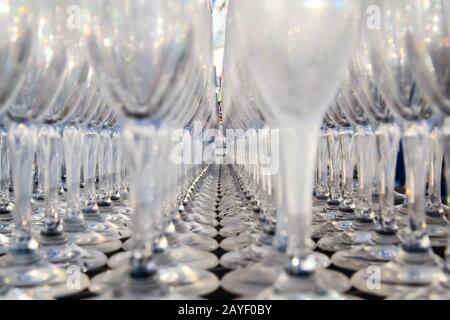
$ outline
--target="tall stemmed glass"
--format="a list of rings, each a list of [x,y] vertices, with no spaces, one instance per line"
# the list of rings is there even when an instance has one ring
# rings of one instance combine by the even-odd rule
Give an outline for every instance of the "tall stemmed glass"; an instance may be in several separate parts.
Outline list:
[[[412,23],[408,19],[409,12],[413,9],[412,2],[407,0],[394,2],[381,0],[374,3],[381,9],[382,19],[381,28],[367,29],[365,35],[371,38],[371,58],[376,81],[381,92],[389,107],[397,118],[402,129],[402,138],[407,176],[407,187],[406,192],[409,222],[405,231],[400,234],[402,242],[400,251],[392,261],[381,266],[380,273],[381,280],[380,285],[376,289],[366,283],[367,274],[364,269],[355,274],[352,279],[353,284],[359,289],[383,296],[407,290],[414,286],[429,284],[435,274],[439,272],[441,261],[433,252],[431,248],[430,238],[427,234],[424,193],[429,159],[430,135],[430,130],[439,118],[439,114],[433,112],[428,104],[424,101],[416,79],[412,73],[411,60],[406,53],[409,48],[408,41],[412,27]]]
[[[63,81],[61,90],[54,105],[43,118],[43,123],[38,132],[38,151],[40,155],[40,169],[44,181],[43,186],[44,209],[45,217],[39,232],[38,239],[42,246],[41,251],[48,260],[62,266],[78,265],[84,271],[96,269],[106,264],[106,256],[98,251],[82,249],[73,243],[68,243],[67,234],[64,233],[61,215],[62,210],[59,195],[59,180],[61,171],[54,169],[62,167],[63,144],[62,133],[64,129],[64,124],[76,114],[80,114],[90,119],[98,106],[91,104],[90,98],[95,90],[95,85],[92,75],[89,71],[88,57],[83,48],[79,31],[72,34],[68,35],[64,38],[67,48],[67,58],[69,62]],[[74,5],[71,1],[68,5]]]
[[[211,113],[211,102],[208,98],[210,93],[206,88],[210,70],[204,67],[203,55],[198,55],[199,59],[191,64],[186,71],[180,70],[182,77],[186,76],[197,84],[194,91],[186,90],[182,87],[175,87],[174,93],[179,93],[171,105],[175,106],[186,103],[193,108],[182,109],[177,112],[169,111],[165,118],[165,123],[156,131],[155,136],[158,148],[155,160],[156,171],[161,173],[156,175],[154,184],[160,187],[155,192],[154,208],[155,212],[154,222],[155,228],[155,236],[152,255],[155,267],[161,270],[161,281],[174,289],[190,296],[202,295],[207,294],[217,289],[220,281],[211,273],[201,269],[214,268],[219,261],[213,254],[196,250],[179,242],[170,223],[172,218],[173,208],[167,207],[171,190],[168,184],[167,174],[172,166],[167,163],[168,156],[177,147],[170,139],[170,134],[176,124],[187,123],[186,129],[190,130],[195,122],[205,123]],[[91,290],[96,291],[101,291],[105,284],[113,285],[120,278],[116,275],[124,271],[116,270],[94,278]],[[134,252],[130,251],[116,254],[109,260],[108,265],[113,268],[121,268],[126,267]],[[191,182],[195,173],[191,159],[186,159],[187,174],[186,179]],[[190,137],[185,130],[182,137],[189,137],[185,140],[187,147],[181,151],[191,154],[190,147],[194,136]],[[209,14],[204,18],[199,19],[199,23],[210,21],[209,9],[206,5],[201,11]],[[209,46],[201,45],[197,50],[206,50]],[[176,174],[178,170],[173,170],[171,174]],[[204,56],[209,56],[206,51]],[[196,42],[196,46],[200,44]]]
[[[369,241],[371,232],[374,228],[373,218],[373,209],[372,194],[373,190],[372,177],[372,165],[375,163],[373,158],[374,154],[373,151],[375,146],[374,141],[374,135],[371,124],[356,100],[348,80],[346,81],[337,97],[337,105],[338,111],[334,113],[340,122],[344,118],[353,125],[354,135],[356,166],[358,170],[358,189],[355,201],[355,218],[351,225],[350,229],[346,230],[342,233],[331,234],[326,236],[319,240],[318,245],[323,250],[335,252],[342,249],[347,249],[355,245],[365,243]]]
[[[30,206],[32,178],[32,166],[34,159],[36,143],[36,130],[33,123],[43,117],[54,104],[61,89],[61,85],[68,62],[67,55],[67,49],[62,40],[71,33],[66,24],[66,2],[50,1],[40,1],[37,5],[40,10],[38,18],[37,37],[35,41],[32,36],[28,39],[31,52],[31,61],[24,80],[23,86],[8,110],[8,114],[11,124],[8,136],[13,174],[15,204],[16,226],[10,246],[9,253],[1,258],[1,273],[7,285],[13,287],[25,287],[48,286],[54,295],[63,294],[74,290],[66,285],[67,274],[64,270],[47,262],[39,252],[39,246],[31,231],[32,215]],[[33,8],[22,3],[20,7],[11,6],[20,17]],[[87,286],[88,280],[84,276],[83,286]]]
[[[212,31],[208,36],[208,41],[195,44],[196,49],[203,53],[197,55],[197,60],[190,64],[182,75],[187,83],[193,83],[193,90],[185,90],[183,86],[174,88],[175,98],[173,104],[178,103],[191,105],[191,108],[182,109],[172,108],[166,118],[164,129],[166,132],[173,125],[189,123],[183,134],[183,143],[190,149],[202,139],[203,129],[210,128],[217,118],[211,110],[214,101],[211,95],[212,90],[211,83],[213,74],[212,61]],[[196,199],[191,201],[191,197],[194,187],[190,185],[179,208],[180,213],[175,210],[176,193],[173,199],[169,200],[170,208],[165,209],[165,228],[166,238],[161,236],[161,241],[168,241],[170,246],[174,245],[177,252],[185,256],[180,262],[191,260],[199,262],[204,259],[197,259],[202,256],[206,257],[204,253],[194,252],[188,247],[180,246],[180,242],[201,250],[211,251],[216,249],[218,245],[216,241],[205,234],[212,236],[217,235],[217,231],[210,225],[205,225],[197,221],[194,215],[200,219],[205,218],[206,223],[215,217],[215,213],[211,214],[211,211],[203,211],[197,205]],[[191,152],[186,152],[183,156],[190,156],[189,163],[178,165],[173,164],[173,172],[177,173],[169,179],[161,179],[164,181],[161,186],[163,190],[171,178],[174,182],[178,178],[178,174],[187,171],[194,175],[197,166],[198,156]],[[200,31],[210,29],[211,21],[209,6],[205,1],[204,17],[197,22]],[[216,259],[209,255],[208,261],[203,261],[202,265],[211,267]],[[188,183],[192,182],[191,177],[185,177]],[[123,246],[128,248],[129,241]],[[172,198],[171,194],[166,196]]]
[[[379,207],[373,201],[373,214],[375,222],[375,230],[371,232],[370,239],[364,245],[354,248],[337,252],[331,259],[334,264],[347,269],[358,270],[370,265],[381,264],[393,258],[399,249],[396,245],[400,241],[397,234],[398,229],[394,204],[394,185],[396,162],[400,137],[400,128],[393,120],[392,114],[389,110],[374,81],[367,42],[361,37],[360,47],[356,52],[352,63],[349,69],[350,77],[350,85],[362,113],[369,119],[374,131],[373,157],[377,174],[374,178],[378,179],[378,193]]]
[[[424,96],[430,104],[434,106],[445,115],[442,120],[442,131],[445,137],[446,148],[445,153],[446,164],[450,163],[448,119],[450,112],[450,97],[448,88],[449,78],[448,70],[450,42],[450,5],[444,1],[418,1],[403,1],[403,7],[409,9],[406,11],[409,24],[406,40],[406,45],[409,64]],[[403,295],[396,296],[396,298],[421,299],[450,299],[450,240],[446,250],[442,271],[435,276],[432,285],[422,290],[410,291]],[[447,187],[450,183],[450,172],[446,170]]]
[[[122,233],[120,226],[106,222],[100,221],[92,217],[91,212],[86,213],[82,211],[83,201],[80,190],[82,152],[83,129],[92,119],[83,117],[87,114],[81,111],[74,114],[65,125],[63,133],[64,157],[65,161],[67,193],[66,194],[66,213],[63,220],[64,225],[64,229],[70,241],[80,246],[97,250],[106,253],[113,252],[120,249]],[[103,105],[103,109],[99,109],[96,120],[103,124],[109,122],[112,116],[112,111],[107,105]]]
[[[179,2],[170,0],[145,2],[135,1],[117,1],[113,4],[100,0],[85,2],[86,8],[90,8],[89,23],[85,29],[92,61],[105,93],[123,123],[123,138],[130,182],[130,204],[134,212],[132,216],[133,230],[133,247],[131,260],[123,279],[107,296],[112,298],[134,297],[144,299],[163,299],[180,297],[162,283],[159,270],[154,263],[153,250],[158,212],[152,210],[154,201],[158,201],[154,179],[148,179],[153,175],[158,153],[157,129],[166,112],[172,108],[170,104],[174,87],[178,87],[185,66],[192,61],[193,45],[196,35],[191,23],[198,17],[199,7],[202,2],[194,1]]]
[[[119,239],[125,239],[130,237],[130,231],[127,225],[129,217],[118,213],[112,205],[110,197],[112,193],[112,188],[111,183],[112,179],[113,163],[112,155],[113,149],[111,133],[116,123],[116,119],[111,109],[105,104],[103,110],[100,114],[100,119],[86,119],[85,122],[80,116],[78,121],[81,138],[81,153],[83,157],[84,165],[88,166],[88,171],[84,170],[88,176],[87,180],[93,182],[95,190],[95,164],[98,167],[99,177],[96,188],[98,192],[93,192],[91,184],[88,188],[89,192],[83,196],[88,195],[95,198],[93,205],[85,201],[80,203],[81,211],[87,222],[87,228],[91,230],[99,233],[106,237],[106,240],[113,240],[101,250],[108,250],[108,252],[116,251],[121,245]],[[97,150],[93,150],[93,154],[88,156],[93,157],[100,161],[94,161],[88,164],[85,152],[89,151],[84,148],[84,142],[96,142],[90,140],[90,134],[87,141],[84,136],[86,127],[93,120],[93,123],[101,123],[101,127],[95,137],[98,138]],[[100,206],[106,210],[99,210],[97,204],[99,201],[107,204]],[[92,149],[94,147],[88,143],[87,147]]]
[[[3,115],[22,86],[24,82],[24,75],[30,59],[31,47],[36,35],[36,27],[38,19],[38,7],[25,1],[19,1],[3,0],[0,4],[1,9],[0,12],[0,28],[2,35],[0,42],[0,54],[1,58],[0,67],[0,74],[2,75],[0,81],[0,113],[1,117],[0,136],[0,219],[1,223],[0,250],[4,254],[7,250],[9,245],[13,224],[12,224],[14,205],[11,198],[9,189],[10,179],[10,151],[8,145],[8,119]]]
[[[246,56],[249,75],[258,87],[268,107],[272,109],[277,121],[281,128],[281,144],[284,186],[286,193],[286,208],[289,218],[289,243],[288,252],[289,258],[285,268],[272,287],[261,294],[259,298],[336,298],[341,297],[335,291],[327,289],[317,276],[316,269],[317,263],[308,244],[310,233],[314,158],[321,118],[333,95],[350,55],[355,15],[351,2],[317,1],[261,1],[257,3],[247,0],[242,0],[230,3],[236,6],[235,21],[244,39],[241,44]],[[301,78],[309,80],[301,82]]]

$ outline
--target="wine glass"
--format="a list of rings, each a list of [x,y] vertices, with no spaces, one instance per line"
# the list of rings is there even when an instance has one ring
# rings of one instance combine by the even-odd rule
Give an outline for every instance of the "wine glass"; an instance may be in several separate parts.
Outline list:
[[[153,253],[159,237],[158,230],[161,226],[160,211],[161,195],[154,183],[159,182],[153,174],[156,166],[168,153],[162,152],[163,142],[158,135],[158,126],[181,104],[173,103],[183,91],[181,86],[189,70],[188,66],[194,61],[195,45],[199,45],[199,31],[204,31],[197,22],[202,18],[204,1],[162,1],[140,2],[120,1],[113,4],[100,0],[84,2],[89,9],[88,22],[85,28],[91,59],[101,84],[105,96],[117,112],[119,119],[122,123],[122,134],[128,166],[128,175],[130,182],[130,204],[134,212],[132,216],[133,238],[133,248],[129,266],[115,272],[120,281],[103,297],[124,298],[135,297],[153,299],[172,299],[180,297],[163,282],[181,273],[170,272],[170,268],[162,269],[158,267],[157,256]],[[181,112],[187,109],[177,108]]]
[[[24,83],[24,76],[30,60],[31,50],[31,45],[36,36],[35,32],[38,19],[38,8],[24,1],[10,1],[6,0],[1,2],[0,7],[4,9],[0,11],[1,28],[3,36],[0,42],[0,54],[1,58],[0,71],[2,75],[0,86],[0,114],[2,115],[0,131],[0,157],[1,161],[0,176],[0,195],[1,199],[0,208],[0,216],[2,232],[0,242],[1,252],[4,253],[8,250],[13,224],[12,224],[14,205],[9,191],[10,173],[10,151],[8,147],[8,121],[4,115],[11,102]]]
[[[326,272],[317,272],[317,262],[309,247],[310,227],[312,220],[311,210],[314,158],[318,133],[322,116],[337,87],[350,53],[353,36],[354,13],[349,2],[319,1],[261,1],[257,4],[245,0],[230,3],[235,6],[233,13],[234,23],[242,39],[239,44],[246,57],[245,63],[248,76],[260,93],[265,103],[274,115],[274,119],[280,127],[283,174],[283,189],[286,193],[285,207],[289,218],[289,234],[288,257],[281,258],[288,261],[273,285],[257,297],[261,298],[340,298],[337,292],[326,287],[326,283],[321,280]],[[298,78],[298,72],[304,76]],[[309,81],[300,81],[302,77]],[[296,144],[288,144],[294,140]],[[281,272],[275,269],[275,273]]]
[[[65,15],[66,2],[57,1],[42,1],[36,4],[39,13],[37,17],[36,38],[32,37],[28,39],[31,53],[31,60],[24,79],[22,87],[8,109],[7,114],[11,122],[8,134],[8,141],[11,152],[11,161],[13,173],[16,225],[9,248],[9,253],[1,257],[1,275],[6,283],[12,287],[44,287],[54,296],[61,296],[82,290],[88,285],[89,279],[82,273],[80,285],[76,288],[66,286],[67,273],[61,268],[46,261],[39,250],[39,246],[31,230],[32,216],[30,205],[31,198],[32,166],[34,160],[36,141],[36,130],[34,123],[42,118],[54,104],[61,89],[61,84],[68,66],[67,51],[63,39],[73,31],[66,27]],[[19,2],[20,7],[16,8],[11,5],[14,14],[25,14],[35,8]]]
[[[401,248],[393,260],[380,267],[380,286],[375,289],[366,284],[367,273],[363,269],[353,275],[352,282],[355,287],[364,291],[383,296],[399,293],[417,286],[429,284],[434,276],[439,272],[441,263],[440,258],[432,252],[430,239],[427,233],[425,209],[425,196],[426,171],[429,161],[430,129],[434,127],[440,117],[439,113],[434,111],[423,98],[423,94],[412,71],[410,58],[405,54],[408,49],[408,39],[412,25],[408,18],[413,9],[410,1],[375,1],[381,10],[382,18],[381,28],[366,30],[365,35],[370,38],[371,50],[370,55],[376,81],[382,95],[401,126],[407,179],[406,195],[408,206],[408,227],[400,234],[401,242]]]
[[[405,38],[408,61],[408,65],[411,69],[421,91],[426,100],[443,114],[442,121],[433,129],[432,133],[443,134],[445,138],[445,144],[448,148],[448,127],[449,99],[447,85],[448,81],[447,68],[449,45],[447,40],[449,36],[449,26],[450,8],[448,4],[443,1],[405,1],[401,4],[408,9],[407,16],[408,27]],[[447,244],[442,271],[435,274],[430,285],[420,290],[409,290],[405,293],[394,294],[394,298],[409,299],[448,299],[449,295],[448,285],[449,281],[449,246]],[[447,164],[449,160],[449,151],[446,147],[445,157]],[[446,170],[447,186],[449,182],[448,170]]]

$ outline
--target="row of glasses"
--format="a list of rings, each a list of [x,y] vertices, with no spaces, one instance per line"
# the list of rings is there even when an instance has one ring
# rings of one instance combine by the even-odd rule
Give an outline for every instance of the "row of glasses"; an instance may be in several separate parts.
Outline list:
[[[405,161],[406,179],[406,193],[408,221],[407,226],[399,235],[401,242],[400,249],[390,261],[380,267],[381,283],[380,290],[369,290],[361,271],[357,272],[353,277],[353,283],[358,288],[364,287],[366,291],[377,291],[378,295],[387,295],[394,294],[429,283],[440,268],[440,259],[433,252],[427,226],[425,207],[425,188],[430,157],[430,132],[438,123],[442,116],[424,97],[423,91],[418,85],[418,77],[414,76],[411,61],[408,55],[401,54],[402,49],[408,52],[411,26],[410,13],[415,11],[414,7],[415,3],[404,1],[393,3],[383,2],[376,2],[381,10],[383,21],[381,28],[374,30],[365,30],[365,35],[370,39],[369,48],[369,55],[375,82],[400,128]],[[408,10],[405,16],[397,14],[405,9]]]
[[[22,63],[13,63],[16,68],[13,72],[17,78],[8,86],[17,86],[7,102],[6,116],[9,123],[8,140],[11,159],[15,205],[14,210],[15,226],[9,246],[8,254],[1,257],[2,262],[1,273],[3,281],[2,291],[17,287],[38,287],[46,289],[50,296],[64,295],[85,288],[88,284],[88,278],[84,275],[76,289],[66,285],[67,273],[64,269],[50,262],[59,263],[61,248],[56,249],[53,254],[52,249],[44,248],[40,250],[38,241],[32,229],[33,218],[31,208],[32,172],[38,133],[36,125],[50,119],[60,120],[65,119],[76,103],[70,100],[64,108],[51,109],[57,104],[58,96],[64,99],[70,99],[62,89],[65,78],[73,75],[70,69],[69,59],[75,56],[69,52],[70,43],[74,38],[73,30],[66,28],[64,10],[67,3],[48,1],[30,4],[17,1],[6,1],[2,5],[3,10],[2,15],[3,19],[11,19],[5,21],[9,36],[4,39],[11,42],[4,54],[15,53]],[[57,210],[54,211],[53,182],[42,166],[41,175],[47,183],[47,194],[44,226],[42,234],[45,238],[54,231],[56,238],[60,238],[60,230],[58,225]],[[44,129],[39,130],[44,141],[41,149],[44,153],[44,160],[57,165],[59,158],[58,130],[50,125]],[[26,36],[25,43],[17,43],[18,36]],[[53,148],[52,156],[46,152]],[[17,48],[12,45],[22,45]]]
[[[182,135],[191,128],[194,121],[211,124],[208,120],[213,117],[211,81],[212,77],[211,41],[204,41],[205,34],[211,40],[211,19],[209,2],[203,1],[161,1],[141,2],[118,1],[113,4],[102,0],[84,2],[86,13],[86,23],[83,29],[87,39],[90,56],[105,98],[114,110],[122,129],[123,151],[126,159],[129,184],[129,203],[133,212],[131,219],[133,233],[129,252],[118,253],[127,259],[112,257],[109,264],[121,260],[129,262],[114,270],[109,271],[94,278],[90,289],[95,292],[102,293],[101,298],[172,299],[205,294],[217,288],[219,280],[212,274],[203,270],[193,268],[177,260],[173,238],[173,219],[184,225],[178,214],[169,208],[174,204],[173,194],[179,184],[188,187],[198,168],[181,167],[187,170],[177,177],[178,173],[170,163],[174,144],[171,140],[172,131],[180,128]],[[189,199],[181,199],[183,205],[188,204]]]
[[[100,96],[97,83],[91,69],[83,38],[80,30],[68,22],[69,9],[75,6],[73,2],[44,1],[37,4],[26,4],[20,1],[6,1],[2,5],[2,17],[7,27],[9,37],[5,37],[5,55],[11,55],[9,59],[20,58],[20,63],[10,63],[14,60],[4,60],[15,68],[5,92],[4,124],[7,128],[8,144],[3,144],[2,157],[6,168],[3,175],[3,189],[9,188],[6,178],[9,174],[6,163],[11,163],[15,206],[7,205],[3,213],[4,249],[9,251],[2,258],[2,293],[16,287],[23,288],[33,296],[36,292],[47,297],[57,297],[81,291],[90,284],[85,272],[92,271],[106,265],[107,259],[103,252],[115,251],[121,247],[120,239],[130,235],[126,227],[105,221],[89,221],[89,216],[84,217],[80,192],[80,166],[82,150],[87,143],[83,143],[83,128],[101,126],[108,128],[115,125],[115,118]],[[38,172],[38,189],[31,203],[33,165]],[[96,167],[91,170],[91,200],[97,196],[94,185]],[[76,268],[79,272],[76,286],[70,285],[70,274]],[[67,193],[61,196],[61,177],[65,170]],[[15,224],[9,223],[14,216]],[[34,166],[35,153],[37,160]]]
[[[442,34],[447,34],[448,11],[442,1],[400,1],[396,2],[378,1],[373,8],[380,10],[380,26],[372,28],[362,19],[358,46],[334,104],[329,110],[324,120],[324,126],[333,130],[351,125],[354,135],[358,183],[354,217],[344,229],[334,215],[319,214],[319,218],[327,220],[324,236],[319,240],[319,247],[327,251],[336,252],[331,258],[334,265],[358,272],[352,276],[352,283],[356,288],[374,295],[411,298],[426,297],[440,298],[445,297],[445,271],[441,272],[444,264],[431,248],[445,246],[448,235],[448,225],[440,195],[440,180],[444,150],[442,133],[445,128],[443,108],[438,108],[435,100],[438,91],[432,91],[430,85],[434,79],[437,89],[442,78],[429,76],[437,71],[435,63],[442,60],[443,49]],[[328,167],[318,164],[321,174],[321,187],[325,186],[316,204],[323,207],[323,195],[336,191],[334,167],[339,166],[328,139],[324,145],[328,146],[327,153],[319,149],[320,161],[328,160]],[[406,197],[402,205],[396,206],[396,200],[401,200],[394,188],[396,161],[400,139],[403,147],[406,171]],[[380,286],[370,286],[368,267],[379,267]],[[341,172],[335,177],[345,179],[345,168],[341,166]],[[368,228],[361,229],[364,219]],[[341,183],[341,193],[345,188],[345,183]],[[344,148],[340,152],[344,159]]]

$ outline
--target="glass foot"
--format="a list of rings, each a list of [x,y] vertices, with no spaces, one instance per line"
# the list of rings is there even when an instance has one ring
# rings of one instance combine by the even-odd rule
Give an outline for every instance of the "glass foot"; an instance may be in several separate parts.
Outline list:
[[[81,232],[66,232],[69,243],[73,243],[81,247],[86,248],[94,249],[106,254],[114,252],[119,250],[122,246],[122,242],[119,240],[113,240],[107,239],[104,235],[91,231],[86,230]]]
[[[305,276],[293,276],[286,272],[282,272],[277,278],[272,286],[266,289],[261,293],[256,296],[256,299],[269,300],[343,300],[344,298],[341,294],[329,287],[320,274],[321,273],[315,273]]]
[[[284,269],[286,257],[283,253],[272,252],[267,255],[264,260],[245,268],[235,270],[225,275],[221,281],[221,286],[226,290],[234,294],[246,296],[255,296],[265,289],[272,285],[277,278]],[[348,291],[351,287],[349,279],[344,275],[335,271],[324,269],[318,269],[315,273],[331,288],[336,291],[342,293]]]
[[[106,255],[99,251],[84,248],[71,244],[66,245],[50,246],[41,246],[40,251],[43,257],[53,264],[55,264],[63,268],[69,268],[73,266],[79,267],[82,272],[90,272],[98,269],[106,265],[107,261]]]
[[[242,222],[241,223],[230,225],[225,226],[219,230],[219,235],[225,238],[238,235],[240,233],[246,232],[247,230],[251,229],[251,226],[246,223]]]
[[[184,221],[183,223],[191,232],[212,238],[214,238],[218,235],[218,231],[214,228],[210,226],[205,225],[192,221]]]
[[[40,258],[36,261],[32,263],[23,265],[14,263],[15,257],[8,254],[0,258],[0,276],[3,281],[1,291],[5,291],[9,289],[16,288],[24,289],[33,295],[33,290],[37,290],[41,293],[46,293],[46,295],[53,297],[63,297],[75,294],[84,290],[89,286],[89,280],[87,276],[78,269],[72,269],[70,274],[62,268],[52,264]]]
[[[188,232],[179,233],[178,232],[177,237],[180,242],[193,248],[202,251],[212,251],[216,250],[219,246],[218,242],[215,240],[209,237],[203,235],[192,233],[194,232],[186,231]]]
[[[413,290],[402,293],[388,297],[389,300],[450,300],[450,276],[447,272],[442,272],[437,274],[432,284],[426,287]]]
[[[191,267],[205,270],[214,268],[218,265],[218,261],[217,257],[213,254],[208,252],[196,250],[187,246],[180,246],[180,249],[176,249],[170,248],[169,253],[172,259],[177,262],[186,264]],[[111,269],[115,269],[122,268],[128,265],[130,259],[132,255],[131,251],[127,251],[123,252],[120,252],[112,256],[108,261],[108,265]]]
[[[91,231],[96,232],[103,235],[109,240],[128,239],[131,235],[131,230],[127,227],[121,226],[114,223],[108,222],[94,222],[90,221],[86,223],[86,228]]]
[[[328,235],[322,238],[318,241],[317,245],[321,250],[329,252],[336,252],[342,250],[346,250],[351,248],[354,246],[363,244],[367,243],[371,240],[371,236],[372,232],[367,230],[361,231],[349,230],[345,232]]]
[[[332,255],[331,261],[334,265],[343,269],[354,271],[357,271],[370,266],[377,265],[381,265],[389,261],[395,257],[399,250],[399,247],[394,245],[387,245],[383,246],[379,245],[370,246],[369,244],[364,246],[360,247],[359,246],[351,249],[339,251]]]
[[[271,251],[271,247],[251,245],[241,249],[237,251],[232,251],[225,254],[221,256],[220,260],[220,264],[224,267],[229,269],[233,269],[244,268],[248,266],[257,262],[261,261],[266,254]]]
[[[244,232],[236,236],[232,236],[224,239],[220,242],[220,246],[223,250],[228,251],[234,251],[239,250],[251,244],[255,241],[254,237],[249,234],[249,233]]]
[[[154,276],[157,279],[152,279],[161,286],[167,289],[169,288],[186,297],[194,298],[198,296],[205,295],[214,291],[218,288],[220,283],[217,277],[213,274],[207,271],[198,269],[194,269],[182,264],[173,264],[171,265],[162,266]],[[121,268],[107,271],[94,277],[89,290],[97,294],[106,292],[120,285],[124,278],[128,278],[128,268]]]
[[[129,269],[120,270],[108,271],[93,278],[93,281],[90,287],[90,290],[95,293],[102,293],[97,299],[102,300],[184,300],[186,297],[172,290],[163,284],[161,282],[157,273],[147,278],[139,279],[134,279],[129,276]],[[100,280],[106,281],[101,285],[104,285],[103,290],[96,290],[100,288]]]
[[[8,251],[10,243],[10,237],[6,235],[2,234],[0,234],[0,255],[6,254]]]
[[[362,291],[374,295],[384,297],[405,293],[411,290],[427,286],[432,282],[434,277],[441,271],[441,263],[440,258],[436,256],[429,250],[428,252],[412,253],[400,250],[395,259],[381,266],[369,267],[359,271],[352,276],[351,281],[353,286]]]

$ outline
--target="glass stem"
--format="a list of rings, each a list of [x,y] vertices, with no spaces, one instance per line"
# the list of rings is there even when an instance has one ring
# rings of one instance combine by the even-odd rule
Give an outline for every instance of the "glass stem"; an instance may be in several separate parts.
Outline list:
[[[8,134],[7,129],[0,125],[0,218],[8,216],[8,219],[13,218],[10,216],[13,208],[10,200],[9,185],[9,174],[10,152],[8,146]]]
[[[121,187],[121,196],[123,196],[127,197],[128,193],[128,180],[126,164],[124,150],[122,145],[120,156],[121,157],[120,162],[120,171],[121,179],[120,177]],[[122,138],[121,136],[121,140],[122,142]]]
[[[283,198],[283,180],[282,182],[283,172],[276,174],[273,178],[273,183],[275,184],[274,191],[274,204],[276,208],[276,216],[275,233],[273,242],[273,246],[275,250],[279,252],[286,253],[288,244],[288,236],[289,230],[288,217],[285,207],[284,209],[285,202]],[[282,166],[279,170],[283,170]]]
[[[26,123],[13,123],[9,129],[8,138],[9,148],[11,152],[11,160],[13,176],[15,207],[15,228],[9,250],[10,254],[16,257],[24,256],[29,257],[37,255],[38,244],[33,238],[31,233],[32,215],[30,204],[32,196],[32,168],[35,156],[36,142],[37,144],[36,131],[33,125]]]
[[[83,212],[88,213],[98,213],[98,208],[96,198],[96,172],[98,151],[99,137],[97,132],[93,128],[89,128],[83,131],[83,141],[82,146],[83,150],[82,155],[83,153],[84,187],[84,195]]]
[[[375,132],[377,151],[377,160],[379,171],[379,196],[380,210],[377,214],[377,232],[385,234],[396,234],[398,227],[395,220],[395,201],[394,197],[395,187],[395,175],[397,155],[398,154],[401,132],[397,124],[393,123],[386,123],[379,126]]]
[[[430,249],[430,241],[427,234],[425,215],[425,195],[426,176],[429,158],[429,151],[430,135],[428,127],[425,122],[420,122],[416,123],[408,123],[404,129],[403,138],[404,153],[406,177],[407,181],[406,195],[408,202],[409,229],[403,241],[403,247],[406,251],[413,252],[422,252]]]
[[[108,129],[105,128],[100,131],[99,138],[99,149],[98,168],[99,175],[98,186],[98,206],[111,206],[110,191],[110,184],[111,160],[112,146],[110,133]]]
[[[40,128],[38,136],[38,148],[41,153],[42,161],[39,170],[43,172],[44,188],[45,212],[45,219],[43,228],[41,234],[46,237],[62,237],[63,231],[59,213],[59,203],[58,198],[59,186],[58,179],[59,171],[54,169],[61,167],[62,160],[61,151],[62,138],[58,127],[50,124],[48,125],[44,125]]]
[[[318,185],[316,197],[320,200],[324,200],[328,198],[328,165],[327,161],[328,157],[327,146],[327,137],[325,132],[321,132],[319,139],[318,154],[318,175],[317,179],[318,181]]]
[[[340,159],[339,157],[340,153],[340,149],[337,130],[334,128],[330,128],[327,133],[327,134],[329,161],[328,165],[329,169],[330,197],[327,203],[331,206],[335,207],[339,205],[341,200],[341,196],[340,191],[341,191],[340,184]]]
[[[120,198],[121,175],[122,159],[122,152],[121,137],[120,132],[116,127],[111,133],[112,154],[111,159],[111,165],[112,169],[111,176],[112,182],[111,180],[112,196],[113,200],[119,200]]]
[[[446,170],[444,170],[446,183],[447,195],[446,204],[449,205],[450,203],[450,172],[449,168],[450,162],[450,119],[448,116],[444,121],[444,122],[441,128],[443,132],[444,137],[443,137],[445,144],[445,150],[444,154],[446,167]],[[450,278],[450,223],[448,227],[449,229],[449,234],[447,238],[447,246],[445,250],[444,265],[444,270],[447,275],[447,278]]]
[[[311,253],[311,248],[309,244],[310,238],[312,218],[312,191],[314,178],[314,174],[313,170],[314,166],[317,146],[319,124],[311,123],[292,124],[292,123],[280,129],[282,160],[284,167],[283,176],[284,182],[283,189],[285,193],[285,204],[283,207],[287,209],[289,234],[288,243],[288,253],[291,258],[287,269],[289,273],[302,274],[313,272],[316,267],[316,262]]]
[[[430,135],[431,148],[430,153],[430,159],[428,179],[428,188],[427,207],[427,211],[432,215],[437,215],[441,216],[443,212],[441,204],[441,186],[442,166],[444,154],[444,146],[442,130],[436,127],[432,131]]]
[[[44,173],[46,164],[45,162],[45,158],[41,149],[41,146],[38,142],[36,153],[36,169],[37,185],[36,189],[33,195],[33,198],[39,201],[45,200],[44,199],[44,179],[45,181]]]
[[[341,159],[342,163],[341,167],[343,198],[343,202],[340,207],[340,210],[345,211],[353,211],[354,206],[353,201],[353,132],[350,127],[343,127],[339,132],[339,140],[341,152]]]
[[[156,270],[148,263],[152,256],[153,244],[155,233],[155,216],[154,207],[155,203],[154,164],[157,153],[156,130],[152,124],[145,121],[135,121],[125,125],[122,133],[123,145],[128,167],[128,173],[130,181],[130,191],[129,193],[130,205],[134,212],[132,216],[133,240],[133,244],[131,263],[131,277],[147,277],[153,274]]]
[[[76,125],[69,125],[65,127],[63,135],[64,152],[66,175],[66,179],[67,191],[66,195],[67,203],[67,208],[66,215],[64,219],[64,227],[66,231],[80,231],[85,229],[84,217],[80,207],[80,188],[81,166],[81,152],[82,132]]]
[[[358,126],[355,131],[354,140],[355,138],[356,159],[358,170],[358,184],[359,188],[355,210],[356,218],[356,222],[363,222],[361,223],[371,222],[373,217],[372,202],[372,190],[373,186],[372,181],[372,171],[374,143],[374,135],[370,127]]]

